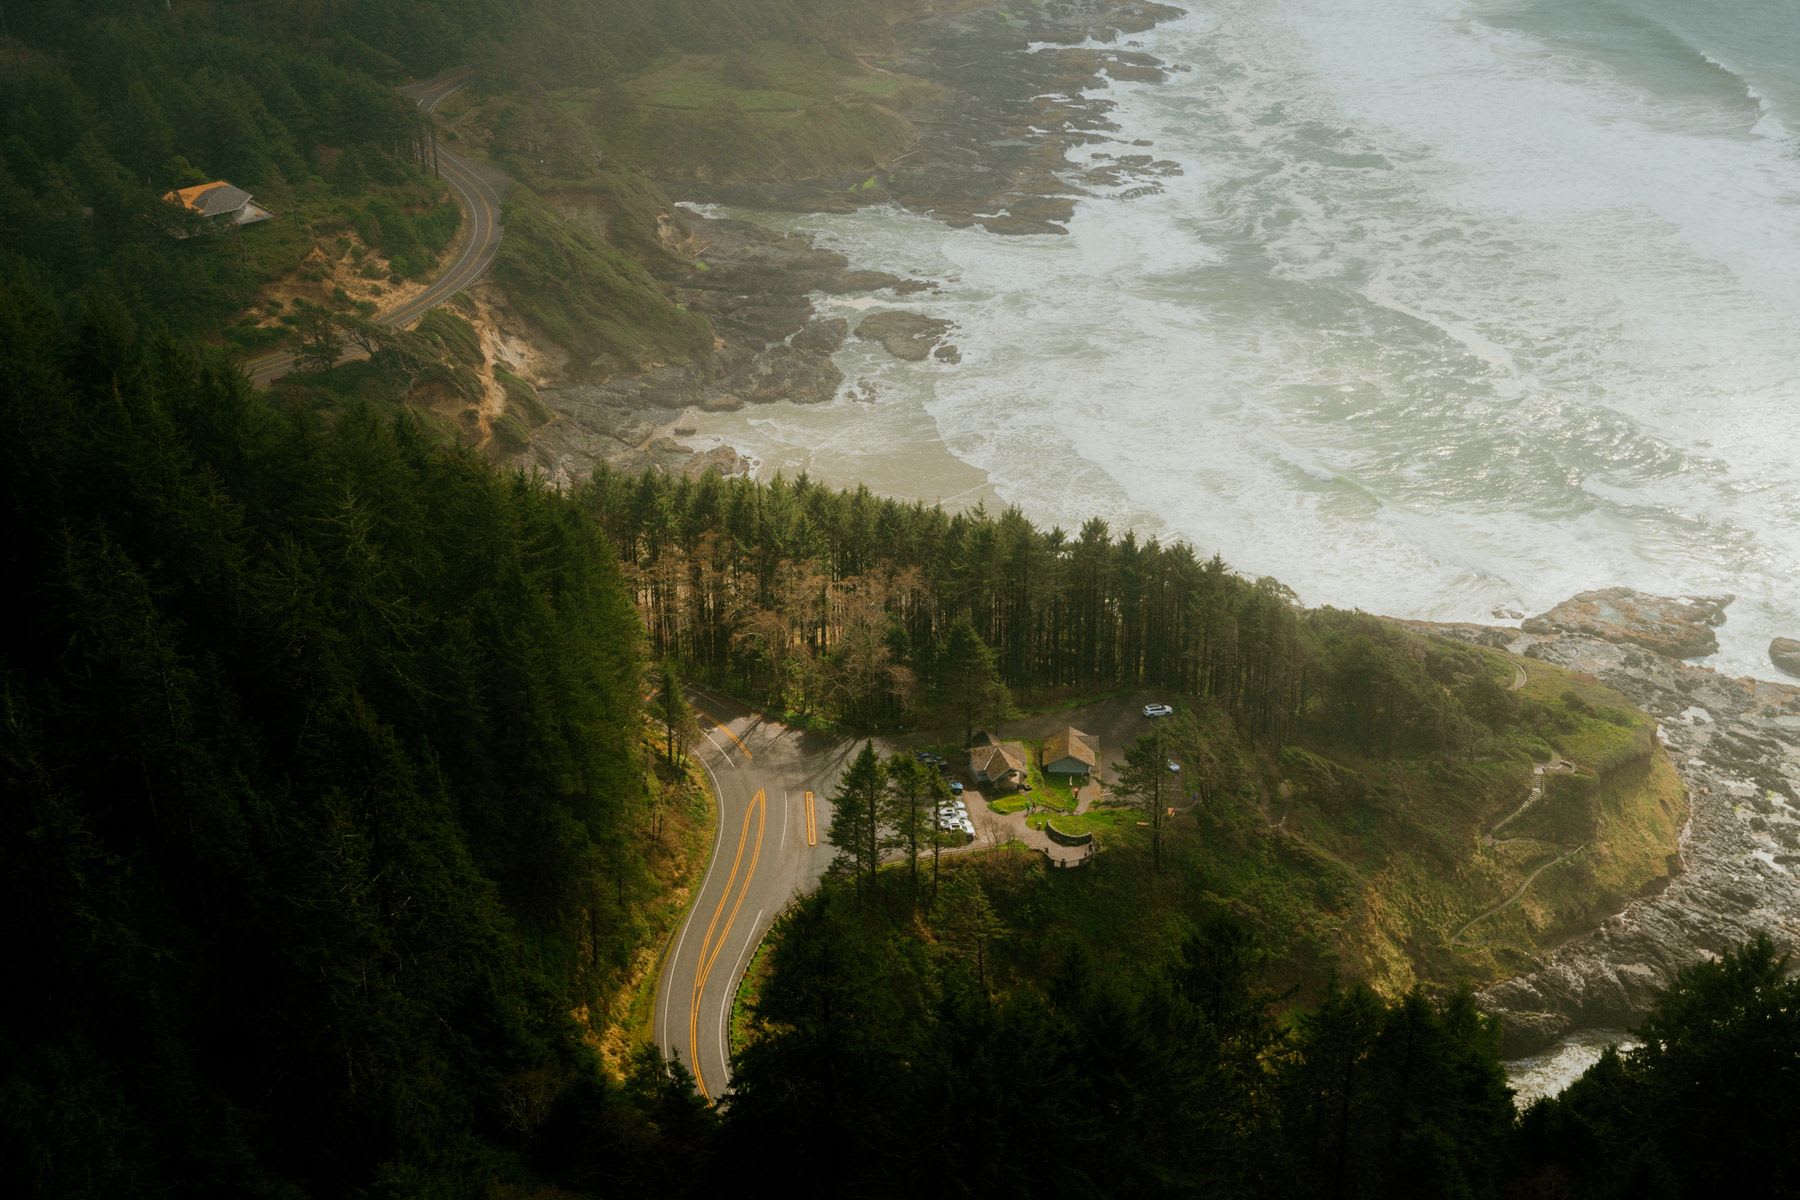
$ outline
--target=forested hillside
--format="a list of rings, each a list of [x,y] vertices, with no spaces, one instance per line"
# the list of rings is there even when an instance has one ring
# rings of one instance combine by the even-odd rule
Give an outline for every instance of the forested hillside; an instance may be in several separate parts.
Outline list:
[[[623,1082],[609,1081],[570,1014],[620,971],[645,904],[637,742],[640,633],[589,495],[573,501],[355,408],[329,421],[257,398],[219,362],[137,330],[121,306],[92,303],[68,322],[45,300],[9,287],[0,302],[0,442],[6,491],[5,564],[17,603],[0,654],[7,960],[17,984],[0,1039],[0,1172],[9,1194],[33,1196],[683,1196],[729,1184],[793,1188],[793,1172],[765,1152],[803,1128],[819,1147],[802,1192],[902,1196],[949,1182],[982,1194],[1442,1195],[1678,1195],[1756,1164],[1747,1196],[1792,1182],[1756,1149],[1793,1118],[1793,988],[1767,944],[1689,974],[1646,1029],[1652,1045],[1603,1065],[1565,1101],[1533,1111],[1516,1133],[1486,1026],[1464,999],[1386,1001],[1340,988],[1302,1012],[1267,985],[1268,958],[1219,897],[1165,960],[1124,973],[1099,966],[1102,943],[1077,927],[1053,964],[1032,951],[1076,873],[1047,873],[1004,854],[954,871],[934,904],[894,871],[869,893],[834,884],[786,920],[758,1016],[765,1029],[722,1116],[706,1113],[678,1074],[640,1054]],[[1697,1105],[1708,1113],[1707,1156],[1690,1161],[1678,1148]],[[1134,919],[1152,925],[1175,914],[1139,905]]]
[[[965,618],[993,653],[1002,676],[1014,688],[1157,686],[1215,696],[1252,729],[1280,738],[1307,697],[1337,685],[1337,698],[1350,707],[1388,708],[1407,732],[1442,733],[1399,679],[1393,688],[1304,676],[1299,619],[1291,593],[1274,580],[1246,581],[1217,558],[1203,559],[1186,543],[1141,542],[1131,533],[1116,538],[1102,521],[1089,521],[1077,535],[1036,528],[1017,511],[964,513],[819,487],[809,481],[629,476],[597,473],[590,500],[626,560],[654,645],[784,711],[826,711],[855,720],[893,719],[953,680],[939,678],[935,655],[950,627]],[[876,660],[853,665],[868,689],[849,692],[840,677],[858,655]]]
[[[496,140],[495,154],[534,177],[547,140],[561,153],[590,140],[578,127],[560,138],[544,131],[543,89],[609,85],[670,53],[722,51],[768,39],[812,46],[876,40],[913,6],[894,0],[679,0],[418,0],[408,3],[227,3],[208,0],[104,0],[73,6],[54,0],[12,0],[0,29],[0,256],[30,266],[42,287],[119,295],[138,317],[211,338],[228,332],[243,349],[261,348],[278,329],[257,329],[263,313],[245,314],[268,282],[300,269],[315,245],[352,232],[391,265],[396,284],[423,273],[457,228],[456,210],[430,172],[430,123],[393,85],[454,67],[468,66],[516,112]],[[221,179],[252,192],[277,219],[226,237],[176,238],[203,226],[161,198],[174,188]],[[627,171],[654,166],[655,147],[621,164]],[[608,187],[623,193],[629,184],[609,175]]]
[[[603,1122],[608,1088],[570,1013],[615,988],[637,949],[650,903],[638,688],[641,636],[608,545],[592,521],[565,498],[423,437],[407,422],[353,409],[330,423],[252,395],[241,375],[190,348],[139,333],[121,306],[94,301],[67,327],[51,303],[11,286],[0,292],[0,473],[5,485],[4,566],[13,603],[0,654],[5,957],[16,986],[0,1042],[4,1174],[32,1195],[336,1194],[380,1183],[383,1195],[464,1194],[475,1180],[519,1174],[556,1121]]]
[[[1369,614],[1304,608],[1274,579],[1248,580],[1182,542],[1160,544],[1089,521],[1076,536],[1035,526],[1017,511],[958,513],[795,481],[600,474],[578,495],[615,541],[656,652],[794,719],[850,728],[938,727],[958,749],[970,726],[1005,722],[1011,697],[1030,706],[1154,687],[1183,711],[1158,728],[1156,762],[1173,755],[1183,768],[1167,790],[1179,814],[1147,836],[1134,806],[1113,806],[1055,818],[1066,833],[1097,833],[1118,868],[1036,910],[1033,950],[1048,963],[1085,938],[1114,970],[1156,969],[1178,942],[1159,925],[1134,926],[1132,913],[1159,910],[1176,924],[1223,896],[1269,950],[1272,976],[1315,992],[1340,971],[1399,995],[1419,980],[1484,982],[1508,973],[1665,875],[1687,811],[1684,794],[1648,720],[1614,692],[1551,667],[1407,631]],[[1503,842],[1487,836],[1531,795],[1546,762],[1566,756],[1571,772],[1554,780],[1556,801],[1509,825]],[[1469,932],[1473,918],[1518,891],[1521,899]],[[1525,895],[1520,884],[1557,857],[1567,859]]]
[[[1537,1102],[1516,1121],[1488,1024],[1465,993],[1382,1000],[1358,985],[1334,987],[1315,1005],[1293,1008],[1267,983],[1265,948],[1224,913],[1195,924],[1164,968],[1125,976],[1095,958],[1073,957],[1046,974],[1030,968],[1033,910],[1078,881],[1001,855],[959,867],[932,899],[892,871],[874,893],[831,884],[784,918],[759,1007],[764,1036],[742,1056],[723,1130],[721,1161],[757,1168],[761,1148],[808,1129],[818,1195],[913,1196],[947,1187],[977,1196],[1153,1196],[1377,1198],[1782,1197],[1799,1183],[1784,1139],[1800,1112],[1800,983],[1765,939],[1684,972],[1643,1025],[1641,1048],[1607,1056],[1560,1099]],[[1147,907],[1138,919],[1153,924],[1167,914]]]
[[[663,228],[663,182],[840,172],[897,149],[917,82],[861,63],[900,20],[962,0],[2,0],[0,26],[0,559],[15,614],[0,635],[0,949],[11,986],[0,1032],[0,1192],[31,1197],[531,1198],[747,1194],[1320,1197],[1785,1196],[1799,1186],[1783,1139],[1800,1120],[1800,984],[1766,941],[1688,971],[1643,1028],[1641,1049],[1608,1057],[1565,1098],[1514,1118],[1489,1025],[1462,986],[1512,970],[1665,870],[1685,803],[1650,719],[1596,681],[1344,611],[1302,609],[1282,584],[1092,520],[1073,534],[984,509],[961,513],[792,481],[601,473],[560,492],[471,448],[517,450],[550,415],[531,382],[500,365],[474,299],[399,330],[372,317],[437,271],[461,218],[430,165],[434,135],[514,179],[491,283],[531,333],[592,377],[706,356],[719,333],[670,286],[709,269]],[[768,945],[733,1091],[713,1108],[644,1039],[658,951],[691,894],[675,860],[703,863],[709,827],[673,679],[706,680],[823,738],[898,733],[955,751],[973,728],[1078,703],[1175,702],[1139,757],[1175,800],[1153,825],[1134,801],[1058,815],[1102,839],[1088,870],[1051,872],[1012,845],[943,859],[942,879],[882,867],[878,821],[857,884],[836,874],[785,913]],[[246,228],[209,225],[163,200],[170,189],[223,178],[276,212]],[[394,86],[462,66],[475,77],[452,124],[433,125]],[[232,362],[288,338],[306,354],[299,374],[259,393]],[[1563,865],[1523,901],[1497,903],[1551,860]],[[644,712],[660,688],[667,730]]]
[[[14,264],[26,264],[42,287],[65,293],[102,292],[117,296],[138,316],[186,333],[215,336],[256,298],[261,284],[298,267],[319,236],[355,228],[406,277],[426,270],[457,227],[456,210],[425,168],[426,125],[415,106],[390,88],[402,73],[394,59],[348,36],[311,35],[301,6],[164,4],[159,0],[122,0],[77,6],[16,2],[8,6],[0,81],[0,249]],[[203,237],[204,223],[161,198],[172,189],[223,179],[251,192],[278,216],[261,226]],[[256,336],[246,322],[237,334],[250,347]]]

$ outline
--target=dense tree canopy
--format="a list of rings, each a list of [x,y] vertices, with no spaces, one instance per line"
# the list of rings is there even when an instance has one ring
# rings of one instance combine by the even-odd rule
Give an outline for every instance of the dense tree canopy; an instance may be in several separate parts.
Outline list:
[[[120,305],[94,304],[66,334],[53,308],[8,288],[0,291],[0,458],[7,514],[0,546],[15,614],[0,637],[0,770],[5,771],[0,873],[7,882],[6,959],[17,986],[0,1043],[4,1172],[58,1194],[276,1194],[293,1184],[328,1195],[387,1179],[397,1194],[420,1194],[447,1180],[520,1170],[561,1106],[606,1093],[567,1013],[615,984],[636,950],[647,885],[641,861],[640,634],[606,539],[561,496],[360,410],[326,423],[304,411],[271,409],[231,369],[164,340],[139,337]]]

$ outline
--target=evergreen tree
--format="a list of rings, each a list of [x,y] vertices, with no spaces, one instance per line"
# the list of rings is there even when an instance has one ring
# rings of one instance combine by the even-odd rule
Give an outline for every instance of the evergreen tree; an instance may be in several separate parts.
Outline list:
[[[1764,934],[1681,972],[1635,1032],[1641,1044],[1627,1051],[1611,1050],[1560,1096],[1536,1103],[1524,1116],[1519,1140],[1522,1175],[1547,1193],[1552,1186],[1572,1187],[1574,1194],[1598,1197],[1734,1195],[1783,1197],[1800,1191],[1800,1167],[1785,1150],[1800,1119],[1800,978],[1791,974],[1791,960]]]
[[[959,960],[972,969],[983,996],[989,995],[988,950],[991,943],[1005,934],[1008,928],[994,910],[975,869],[965,867],[953,871],[933,905],[932,914],[933,925],[941,942]]]
[[[965,729],[964,746],[972,742],[976,717],[994,714],[996,727],[1008,704],[1007,690],[1001,679],[996,655],[976,631],[972,623],[965,618],[952,625],[946,634],[936,660],[937,700],[939,710],[959,718]]]
[[[916,895],[918,887],[918,865],[920,845],[937,826],[937,809],[935,798],[939,792],[948,793],[939,773],[926,767],[908,753],[901,752],[894,755],[887,764],[888,790],[884,798],[883,822],[892,831],[895,843],[904,848],[907,858],[909,883]],[[934,779],[941,787],[932,786]]]
[[[872,741],[866,743],[839,782],[833,801],[833,814],[828,834],[829,839],[838,849],[837,861],[851,872],[857,881],[859,891],[873,888],[879,865],[883,798],[886,787],[886,768],[873,748]]]
[[[664,729],[665,761],[672,768],[679,762],[678,745],[684,749],[699,737],[699,724],[695,711],[686,698],[679,671],[672,661],[665,658],[660,665],[656,711]]]
[[[1166,799],[1176,792],[1169,769],[1162,730],[1158,728],[1142,736],[1128,748],[1124,762],[1119,766],[1113,790],[1116,794],[1134,799],[1144,810],[1150,826],[1153,866],[1158,873],[1162,870],[1162,837],[1167,806]]]

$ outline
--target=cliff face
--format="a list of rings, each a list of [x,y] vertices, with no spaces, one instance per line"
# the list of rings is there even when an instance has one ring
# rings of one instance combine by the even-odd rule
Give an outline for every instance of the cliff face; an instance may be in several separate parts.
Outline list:
[[[1592,674],[1659,719],[1658,739],[1692,803],[1681,847],[1681,870],[1664,889],[1634,901],[1590,933],[1573,939],[1528,972],[1487,989],[1480,999],[1502,1021],[1508,1054],[1532,1053],[1579,1026],[1621,1027],[1635,1022],[1678,970],[1765,930],[1788,947],[1800,943],[1800,702],[1800,688],[1745,678],[1733,679],[1645,649],[1634,628],[1600,621],[1557,629],[1558,622],[1530,623],[1514,647],[1530,658]],[[1623,609],[1639,613],[1656,609],[1675,619],[1686,602],[1626,594]],[[1676,619],[1659,640],[1673,650],[1702,640],[1700,629],[1680,630]],[[1708,627],[1717,621],[1698,611],[1686,620]]]
[[[1349,928],[1340,952],[1384,992],[1399,994],[1421,981],[1481,985],[1532,970],[1551,950],[1624,908],[1634,897],[1663,886],[1678,865],[1679,838],[1687,817],[1685,794],[1652,722],[1624,696],[1591,677],[1551,665],[1495,656],[1510,678],[1508,703],[1515,706],[1513,742],[1521,757],[1530,756],[1499,803],[1484,802],[1472,785],[1465,800],[1438,811],[1416,802],[1427,790],[1408,783],[1411,823],[1455,823],[1453,852],[1395,854],[1363,900],[1363,913]],[[1495,649],[1493,631],[1467,630],[1462,638]]]

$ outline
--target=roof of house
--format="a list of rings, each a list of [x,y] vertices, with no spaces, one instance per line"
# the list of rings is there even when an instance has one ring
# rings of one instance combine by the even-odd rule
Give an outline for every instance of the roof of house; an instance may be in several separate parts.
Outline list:
[[[244,207],[252,199],[249,193],[224,181],[215,181],[176,190],[166,194],[163,199],[178,203],[201,216],[211,217],[234,212]]]
[[[1089,735],[1071,726],[1056,733],[1046,740],[1043,749],[1043,763],[1050,764],[1071,757],[1091,768],[1097,765],[1097,752],[1092,739]]]
[[[987,744],[975,746],[970,755],[971,770],[974,774],[991,779],[995,778],[1011,770],[1024,774],[1028,772],[1027,758],[1023,745],[1018,742],[991,742]]]

